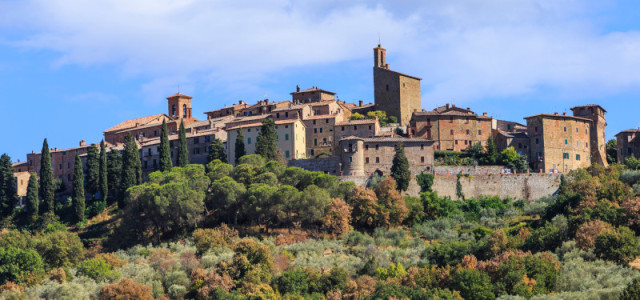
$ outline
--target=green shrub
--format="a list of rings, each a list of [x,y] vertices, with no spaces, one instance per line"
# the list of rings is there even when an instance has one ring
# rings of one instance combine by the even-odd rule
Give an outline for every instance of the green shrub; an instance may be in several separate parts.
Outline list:
[[[491,282],[491,278],[486,274],[475,269],[458,269],[451,275],[450,279],[451,285],[450,283],[451,288],[460,292],[461,296],[465,299],[494,299],[493,286]]]
[[[606,232],[596,237],[594,252],[599,258],[611,261],[622,265],[626,265],[640,255],[640,244],[633,231],[626,227],[620,227],[614,232]]]
[[[2,247],[0,250],[0,285],[5,283],[8,281],[21,284],[37,282],[39,278],[41,278],[44,273],[44,265],[40,256],[33,249],[23,249],[11,247]]]
[[[277,287],[279,292],[283,294],[288,293],[293,294],[302,295],[307,293],[309,289],[309,278],[306,272],[300,269],[284,272],[278,277],[274,279],[274,282]]]
[[[111,266],[102,258],[92,258],[83,261],[78,264],[77,269],[78,273],[93,279],[99,282],[104,281],[116,279],[121,275],[113,271]]]

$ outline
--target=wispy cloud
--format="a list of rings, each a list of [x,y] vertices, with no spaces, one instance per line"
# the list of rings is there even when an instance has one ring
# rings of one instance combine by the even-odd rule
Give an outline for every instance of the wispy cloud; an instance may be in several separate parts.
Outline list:
[[[530,96],[538,94],[541,88],[554,90],[560,99],[565,95],[579,95],[586,98],[636,90],[640,87],[640,32],[608,32],[590,17],[603,5],[574,0],[547,1],[543,0],[363,1],[298,1],[276,0],[252,1],[162,0],[110,1],[28,0],[24,1],[0,1],[0,37],[16,47],[51,50],[60,54],[53,64],[88,66],[110,64],[121,66],[123,76],[140,77],[148,81],[141,91],[155,98],[161,86],[175,90],[175,84],[193,82],[215,83],[230,88],[254,88],[270,75],[281,70],[370,58],[378,33],[382,35],[384,45],[389,49],[392,68],[422,77],[424,101],[441,101],[449,99],[472,101],[477,99]]]

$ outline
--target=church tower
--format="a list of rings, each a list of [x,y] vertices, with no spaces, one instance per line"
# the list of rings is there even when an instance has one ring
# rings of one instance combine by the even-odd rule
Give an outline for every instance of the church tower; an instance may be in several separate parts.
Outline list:
[[[167,98],[168,102],[168,114],[170,118],[174,120],[181,119],[185,119],[185,124],[189,124],[192,118],[192,114],[191,101],[192,97],[178,93],[177,93]]]
[[[385,111],[388,116],[394,116],[398,118],[398,122],[403,126],[408,125],[413,113],[421,111],[421,103],[420,78],[404,74],[390,70],[389,66],[386,62],[386,49],[382,48],[378,43],[378,47],[374,48],[374,68],[373,66],[375,109]]]

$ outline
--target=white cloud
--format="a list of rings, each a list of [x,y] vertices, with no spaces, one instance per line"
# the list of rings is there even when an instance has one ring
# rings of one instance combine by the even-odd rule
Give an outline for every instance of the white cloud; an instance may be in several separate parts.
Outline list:
[[[141,91],[149,97],[166,96],[165,90],[175,91],[175,83],[181,83],[188,89],[194,89],[194,82],[203,82],[207,85],[220,83],[228,89],[254,89],[277,71],[299,67],[309,68],[321,64],[333,64],[351,60],[369,59],[379,31],[393,69],[423,77],[424,103],[454,99],[468,101],[489,98],[533,96],[543,87],[554,90],[561,95],[603,96],[638,89],[640,84],[640,36],[638,32],[607,32],[590,17],[603,6],[575,0],[514,0],[342,1],[335,0],[317,1],[270,0],[258,1],[158,0],[112,1],[29,0],[0,2],[0,37],[19,47],[52,50],[60,54],[55,64],[88,66],[110,64],[121,66],[125,77],[142,77],[148,81]]]

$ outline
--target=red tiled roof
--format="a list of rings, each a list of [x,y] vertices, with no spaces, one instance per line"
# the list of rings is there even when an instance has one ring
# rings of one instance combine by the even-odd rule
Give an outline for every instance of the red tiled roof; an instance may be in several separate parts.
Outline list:
[[[144,126],[151,125],[157,123],[161,124],[163,119],[170,120],[170,118],[165,114],[157,114],[154,115],[133,119],[125,121],[115,126],[104,131],[104,132],[108,132],[117,131],[125,129],[133,128],[137,126]]]
[[[377,119],[366,119],[362,120],[350,120],[346,121],[336,124],[337,125],[350,125],[367,124],[376,123],[377,121]]]
[[[591,121],[590,119],[581,117],[572,116],[560,114],[554,114],[540,113],[542,114],[531,115],[533,116],[524,117],[524,119],[527,119],[539,117],[550,118],[563,118],[574,119],[584,121]]]

